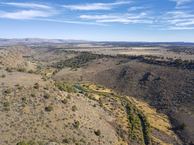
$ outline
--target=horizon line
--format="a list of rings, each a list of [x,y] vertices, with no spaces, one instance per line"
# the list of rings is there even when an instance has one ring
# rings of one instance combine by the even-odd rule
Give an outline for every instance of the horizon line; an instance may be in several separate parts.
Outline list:
[[[132,41],[128,40],[130,41],[126,40],[93,40],[79,39],[75,39],[69,38],[71,39],[59,38],[51,38],[35,37],[30,37],[14,38],[15,37],[11,38],[4,38],[0,37],[0,40],[3,39],[11,40],[16,39],[20,40],[29,39],[37,39],[42,40],[40,39],[44,40],[42,39],[52,40],[56,40],[71,41],[78,41],[93,42],[116,42],[131,43],[194,43],[194,41]]]

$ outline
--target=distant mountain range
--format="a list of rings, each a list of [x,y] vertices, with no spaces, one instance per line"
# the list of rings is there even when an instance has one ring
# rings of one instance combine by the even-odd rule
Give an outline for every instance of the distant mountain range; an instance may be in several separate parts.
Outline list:
[[[170,46],[175,45],[190,46],[194,46],[194,43],[188,42],[135,42],[117,41],[91,41],[83,40],[59,39],[49,39],[33,38],[15,39],[8,39],[0,38],[0,46],[15,45],[30,45],[47,44],[55,44],[72,43],[85,43],[96,44],[100,44],[104,46],[110,46],[110,45],[119,47],[119,46],[123,47],[132,46]]]
[[[50,44],[56,43],[54,44],[60,43],[58,44],[65,43],[82,43],[87,41],[79,40],[72,40],[56,39],[47,39],[33,38],[17,39],[1,39],[0,37],[0,44],[1,46],[8,45],[21,45],[19,44],[26,45],[24,44],[28,45],[37,44],[52,43]]]

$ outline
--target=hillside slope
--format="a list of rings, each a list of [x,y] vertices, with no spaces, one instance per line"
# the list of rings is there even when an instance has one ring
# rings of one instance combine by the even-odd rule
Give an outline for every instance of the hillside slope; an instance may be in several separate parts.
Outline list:
[[[162,66],[149,64],[144,63],[133,60],[128,60],[124,58],[112,58],[104,57],[106,58],[97,59],[89,62],[82,66],[75,69],[65,67],[58,72],[53,78],[56,80],[61,80],[72,82],[80,81],[83,82],[87,81],[94,82],[115,90],[123,95],[133,96],[133,97],[141,99],[147,102],[154,107],[159,111],[164,113],[169,116],[174,126],[174,129],[178,135],[179,134],[183,141],[188,144],[194,142],[193,125],[194,116],[193,114],[194,110],[193,105],[194,101],[193,97],[194,87],[194,72],[192,71],[171,67]],[[184,128],[181,127],[184,126]]]
[[[9,88],[1,87],[0,104],[0,121],[1,129],[0,144],[47,144],[53,142],[60,144],[103,144],[107,145],[128,144],[175,144],[179,142],[175,134],[170,130],[171,126],[166,116],[159,114],[147,104],[136,100],[130,97],[120,97],[109,89],[91,84],[69,84],[49,82],[43,83],[39,82],[34,84],[9,86]]]
[[[121,84],[129,85],[119,80],[115,80],[122,69],[126,67],[125,63],[120,65],[119,60],[101,55],[92,55],[86,54],[87,57],[81,56],[77,53],[68,52],[64,51],[61,55],[46,50],[47,53],[40,53],[41,50],[34,50],[16,47],[8,49],[4,49],[2,54],[7,53],[1,56],[10,62],[8,63],[1,58],[0,77],[0,144],[5,145],[61,145],[65,144],[80,145],[136,145],[149,145],[154,144],[158,145],[183,144],[174,132],[172,124],[167,116],[159,112],[145,102],[137,98],[136,94],[132,95],[135,91],[131,88],[131,94],[124,91],[127,86]],[[60,69],[53,67],[55,63],[59,64]],[[34,66],[29,68],[26,62],[28,62]],[[15,61],[15,53],[19,57]],[[70,64],[70,67],[62,66]],[[125,72],[121,74],[129,74]],[[54,57],[49,57],[50,54]],[[121,76],[121,79],[126,77]],[[74,56],[76,59],[74,62]]]

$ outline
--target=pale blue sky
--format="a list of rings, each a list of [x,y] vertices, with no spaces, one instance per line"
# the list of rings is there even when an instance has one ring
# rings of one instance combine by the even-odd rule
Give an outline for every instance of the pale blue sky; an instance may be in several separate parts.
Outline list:
[[[51,38],[70,39],[114,41],[181,41],[194,42],[194,0],[105,0],[70,0],[72,1],[61,0],[0,0],[0,38]]]

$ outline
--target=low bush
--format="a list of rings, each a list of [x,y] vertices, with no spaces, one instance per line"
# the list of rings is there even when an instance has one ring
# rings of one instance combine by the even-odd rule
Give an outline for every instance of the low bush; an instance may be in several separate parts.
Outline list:
[[[72,111],[74,112],[77,111],[77,108],[74,104],[72,107]]]
[[[45,111],[50,112],[54,110],[53,106],[49,105],[50,106],[45,107]]]
[[[101,131],[98,129],[99,130],[95,130],[94,132],[96,136],[100,136],[101,135]]]
[[[24,68],[18,68],[18,71],[21,72],[26,72],[26,69]]]
[[[5,94],[9,94],[13,91],[9,88],[5,90],[4,92]]]
[[[40,87],[38,83],[35,83],[34,86],[35,89],[39,89],[39,87]]]
[[[24,141],[20,141],[22,142],[19,142],[15,145],[41,145],[34,142],[35,141],[30,141],[26,142]]]
[[[74,121],[73,125],[75,129],[76,128],[79,128],[80,124],[80,122],[78,121]]]
[[[61,68],[68,67],[75,69],[83,66],[87,63],[93,60],[98,59],[103,57],[103,55],[89,53],[87,52],[82,52],[81,54],[73,58],[63,61],[57,62],[59,63],[54,64],[54,67],[61,69]]]
[[[64,83],[56,83],[55,85],[59,90],[64,91],[70,93],[76,93],[76,90],[72,85]]]
[[[63,99],[61,102],[64,104],[67,104],[68,100],[67,102],[67,99]]]
[[[62,140],[62,143],[70,143],[70,140],[66,138]]]
[[[44,96],[42,96],[46,99],[49,99],[50,97],[50,95],[48,94],[44,94]]]

